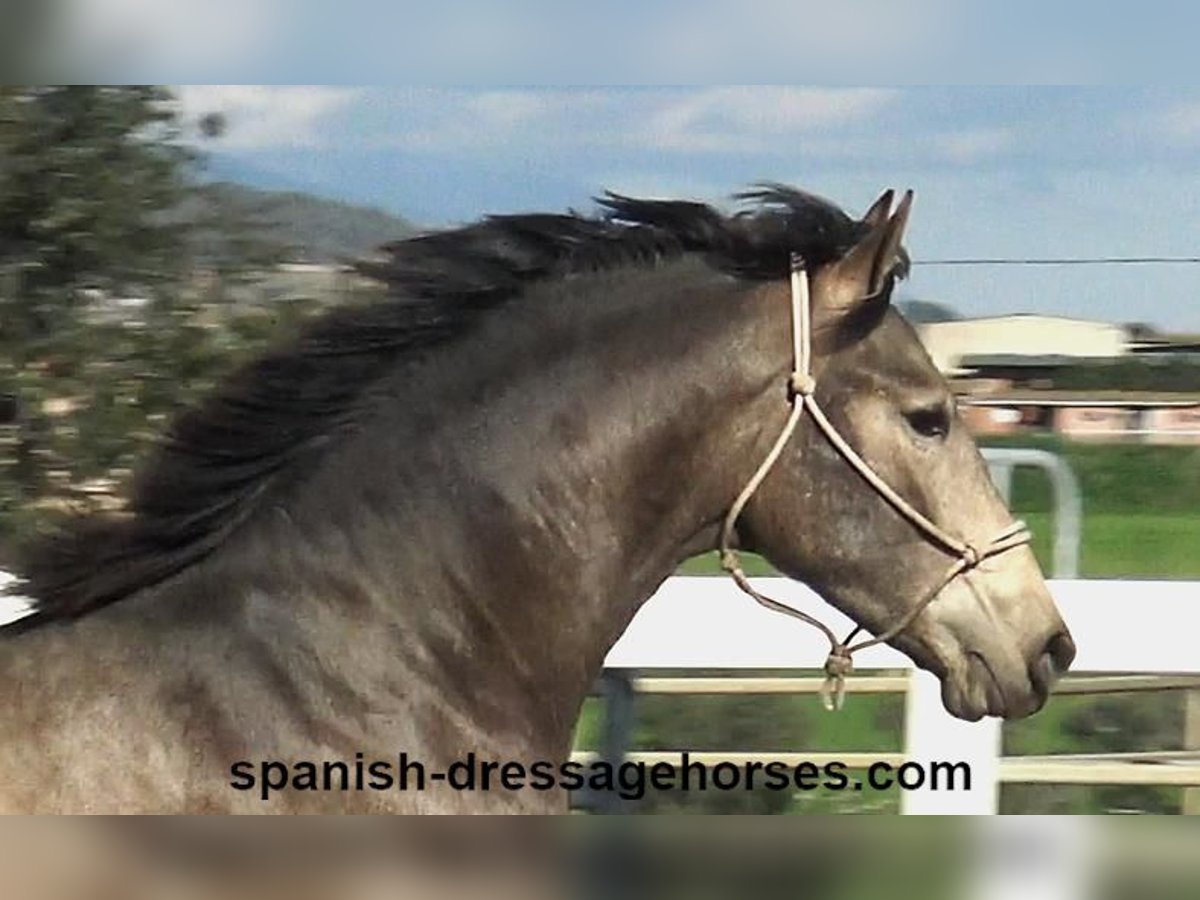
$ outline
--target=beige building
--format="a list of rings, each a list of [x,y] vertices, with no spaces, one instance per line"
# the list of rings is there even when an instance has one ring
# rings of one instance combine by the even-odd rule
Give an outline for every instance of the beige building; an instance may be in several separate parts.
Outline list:
[[[1066,437],[1076,440],[1092,440],[1107,441],[1134,437],[1141,411],[1124,406],[1095,406],[1061,406],[1054,411],[1053,420],[1054,431]]]
[[[1071,440],[1124,441],[1154,444],[1200,445],[1200,393],[1163,393],[1132,391],[1080,391],[1015,389],[959,397],[960,412],[969,429],[977,436],[987,436],[1053,432]]]
[[[924,324],[917,328],[922,340],[938,368],[949,376],[971,375],[971,368],[963,363],[969,357],[999,357],[1003,356],[1109,358],[1128,354],[1128,335],[1122,326],[1101,322],[1032,314],[1017,314],[999,317],[970,319]]]
[[[1148,410],[1140,423],[1140,430],[1147,435],[1147,442],[1163,444],[1181,444],[1200,445],[1200,398],[1194,406],[1188,407],[1163,408]]]

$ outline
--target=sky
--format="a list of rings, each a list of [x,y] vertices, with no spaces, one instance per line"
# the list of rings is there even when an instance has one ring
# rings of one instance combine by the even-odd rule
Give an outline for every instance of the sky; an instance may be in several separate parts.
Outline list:
[[[57,61],[82,79],[178,84],[188,114],[224,111],[231,126],[224,140],[205,144],[211,173],[262,187],[298,189],[379,207],[432,227],[457,223],[494,211],[584,209],[603,190],[719,201],[756,180],[785,181],[824,194],[853,212],[862,212],[885,187],[913,188],[918,194],[908,244],[917,262],[968,257],[1200,256],[1200,88],[1126,88],[1113,81],[1183,81],[1200,25],[1200,4],[1163,0],[1082,1],[891,0],[609,0],[603,4],[558,0],[440,0],[338,0],[62,0]],[[1200,333],[1199,265],[1011,267],[918,265],[905,292],[977,316],[1022,311],[1154,324]]]
[[[858,214],[885,188],[913,188],[918,194],[907,242],[917,264],[904,295],[947,303],[967,316],[1036,312],[1122,322],[1143,321],[1174,330],[1200,331],[1200,264],[942,267],[936,260],[974,258],[1200,256],[1200,90],[1051,87],[827,88],[772,86],[517,88],[461,88],[194,86],[178,89],[188,116],[219,109],[229,116],[229,134],[208,148],[210,173],[262,187],[299,189],[390,210],[431,228],[459,223],[496,211],[591,209],[591,198],[606,189],[638,195],[691,198],[727,204],[729,195],[758,180],[784,181],[822,194]]]

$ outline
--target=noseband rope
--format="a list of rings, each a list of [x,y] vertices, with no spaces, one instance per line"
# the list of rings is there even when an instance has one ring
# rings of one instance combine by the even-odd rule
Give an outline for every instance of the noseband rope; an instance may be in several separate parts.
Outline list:
[[[849,445],[825,415],[815,397],[815,380],[811,371],[811,319],[809,283],[803,259],[797,254],[791,256],[791,307],[794,369],[787,380],[791,411],[777,440],[725,515],[720,537],[720,564],[742,590],[766,608],[801,620],[823,632],[832,648],[823,668],[827,676],[822,694],[826,709],[840,709],[844,699],[846,677],[853,671],[853,653],[890,641],[906,629],[954,578],[979,566],[985,560],[1030,542],[1031,534],[1024,521],[1016,520],[980,548],[943,530],[903,498]],[[794,433],[805,411],[844,459],[879,495],[920,531],[927,540],[955,559],[943,577],[891,627],[875,637],[849,644],[862,628],[856,627],[845,640],[839,640],[831,629],[813,616],[761,594],[751,585],[731,544],[736,521],[780,457]]]

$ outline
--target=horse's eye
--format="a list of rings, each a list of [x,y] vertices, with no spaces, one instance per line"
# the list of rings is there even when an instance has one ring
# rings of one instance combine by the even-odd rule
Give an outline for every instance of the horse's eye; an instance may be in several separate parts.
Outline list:
[[[943,403],[907,411],[904,415],[910,427],[919,435],[929,438],[939,438],[947,436],[950,426],[949,411]]]

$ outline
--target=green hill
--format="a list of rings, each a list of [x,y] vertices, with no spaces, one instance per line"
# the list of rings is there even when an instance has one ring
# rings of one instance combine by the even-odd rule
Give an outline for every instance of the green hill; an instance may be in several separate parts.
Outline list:
[[[363,207],[298,192],[266,191],[226,182],[202,184],[172,217],[184,222],[203,222],[225,244],[232,229],[223,226],[233,222],[256,241],[282,249],[284,258],[291,262],[334,263],[358,258],[371,253],[383,243],[409,236],[418,231],[418,227],[407,220],[373,208]],[[223,255],[226,251],[206,244],[201,236],[196,249],[201,257],[210,254]]]

